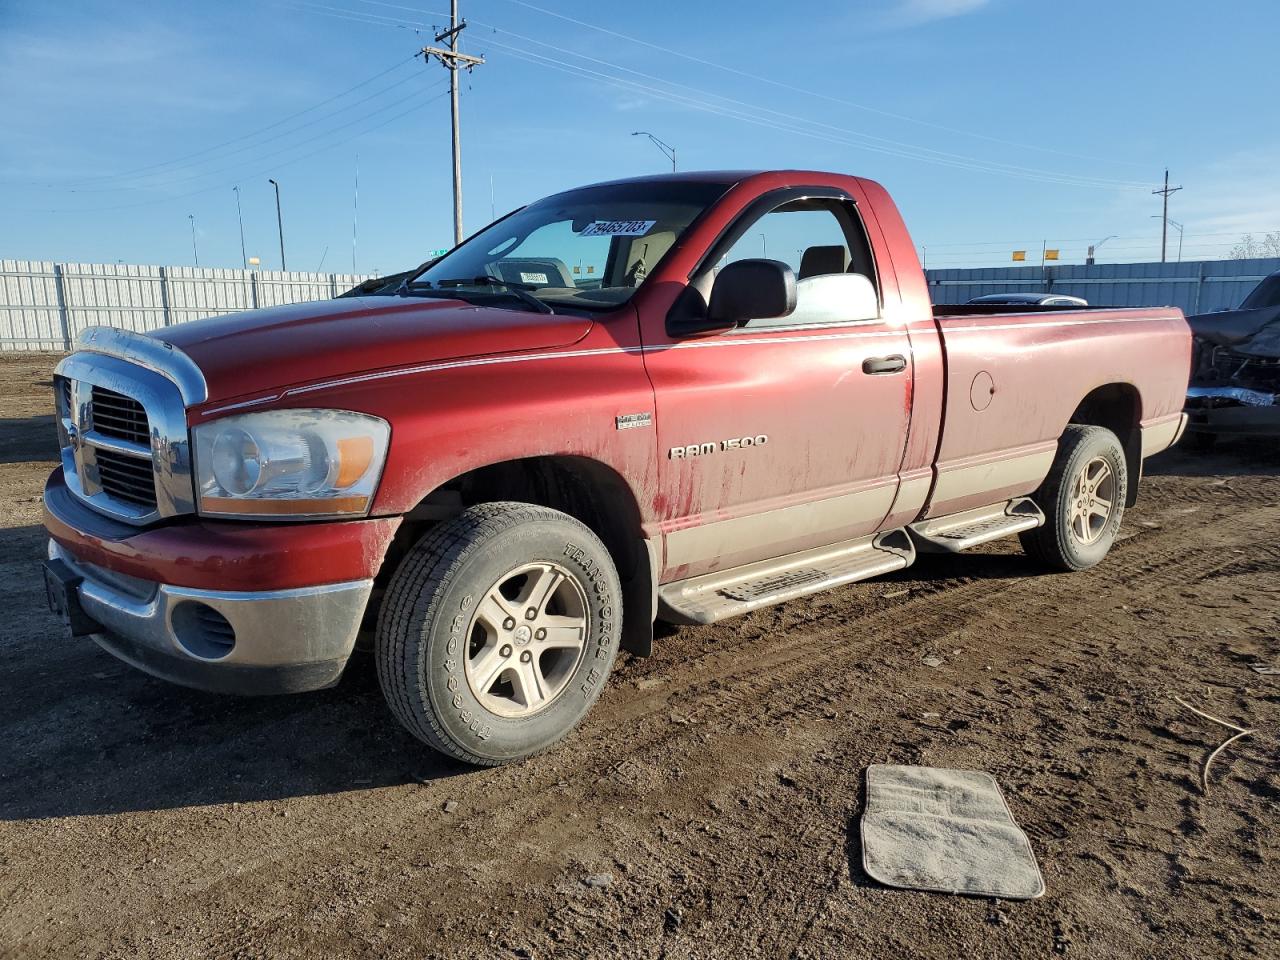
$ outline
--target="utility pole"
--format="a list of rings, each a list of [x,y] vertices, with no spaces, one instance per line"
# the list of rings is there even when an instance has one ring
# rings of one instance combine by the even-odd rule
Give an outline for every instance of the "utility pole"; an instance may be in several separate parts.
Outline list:
[[[195,218],[193,214],[189,214],[188,218],[191,224],[194,263],[197,268],[199,267],[198,252],[196,240],[196,231]]]
[[[352,259],[352,271],[355,275],[357,271],[358,212],[358,152],[355,159],[355,165],[353,195],[353,236]]]
[[[458,21],[458,0],[451,0],[450,29],[434,36],[436,44],[448,40],[449,47],[423,47],[424,62],[434,56],[450,73],[453,187],[454,199],[454,235],[455,245],[461,243],[463,236],[462,194],[459,112],[459,83],[458,72],[461,67],[470,70],[485,63],[483,58],[458,52],[458,39],[461,32],[467,25],[465,21]]]
[[[647,131],[638,131],[631,134],[633,136],[645,136],[665,155],[670,159],[672,166],[672,172],[676,173],[676,151],[674,147],[666,143]]]
[[[277,214],[282,272],[287,270],[285,259],[280,194],[280,190],[278,182],[273,179],[269,179],[269,183],[275,188],[275,194],[277,210]]]
[[[240,234],[240,241],[242,252],[242,269],[247,269],[247,261],[244,238],[243,223],[240,200],[240,193],[238,185],[233,187],[236,198],[237,213],[238,217]]]
[[[1166,263],[1166,258],[1168,221],[1168,201],[1171,194],[1182,189],[1183,186],[1169,187],[1169,172],[1167,167],[1164,174],[1164,184],[1163,189],[1152,190],[1153,195],[1163,195],[1161,263]]]

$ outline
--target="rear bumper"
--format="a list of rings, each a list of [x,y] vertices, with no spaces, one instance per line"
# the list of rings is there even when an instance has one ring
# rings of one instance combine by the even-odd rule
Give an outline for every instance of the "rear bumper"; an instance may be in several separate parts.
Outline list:
[[[49,542],[49,558],[64,561],[81,580],[75,588],[81,609],[101,628],[91,635],[99,645],[127,663],[162,679],[209,691],[246,694],[301,692],[330,686],[338,680],[354,646],[372,587],[372,579],[274,591],[220,591],[182,587],[124,576],[83,561],[54,541]]]

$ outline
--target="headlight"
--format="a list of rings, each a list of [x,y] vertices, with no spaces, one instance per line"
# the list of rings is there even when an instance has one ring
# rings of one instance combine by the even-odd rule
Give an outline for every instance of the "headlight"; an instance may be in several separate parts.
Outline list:
[[[367,514],[386,456],[390,429],[385,420],[364,414],[329,409],[288,409],[233,416],[197,426],[193,431],[199,510],[200,514],[234,517],[273,516],[295,518]]]

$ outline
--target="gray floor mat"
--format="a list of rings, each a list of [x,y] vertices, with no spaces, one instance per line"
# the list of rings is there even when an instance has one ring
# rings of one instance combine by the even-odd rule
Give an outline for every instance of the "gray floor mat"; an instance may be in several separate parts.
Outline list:
[[[987,773],[916,766],[876,764],[867,768],[867,804],[861,823],[863,866],[868,875],[887,886],[1008,899],[1031,899],[1044,894],[1044,883],[1027,836],[1015,823],[996,781]]]

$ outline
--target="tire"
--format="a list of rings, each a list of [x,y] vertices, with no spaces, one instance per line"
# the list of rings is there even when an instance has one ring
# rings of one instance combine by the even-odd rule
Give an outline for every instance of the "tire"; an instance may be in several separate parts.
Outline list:
[[[407,554],[391,580],[379,616],[375,645],[379,682],[392,713],[417,738],[446,755],[474,765],[494,766],[531,756],[554,745],[574,729],[602,692],[619,647],[622,605],[619,578],[608,551],[590,529],[563,513],[530,504],[498,502],[477,505],[428,532]]]
[[[1045,525],[1019,535],[1027,555],[1051,568],[1063,571],[1078,571],[1090,568],[1105,558],[1115,540],[1123,515],[1128,483],[1127,466],[1123,448],[1115,434],[1103,427],[1070,425],[1060,438],[1057,455],[1047,478],[1032,498],[1046,515]],[[1090,484],[1098,484],[1093,494],[1079,485],[1087,469]],[[1105,513],[1099,514],[1099,502],[1108,503]]]

